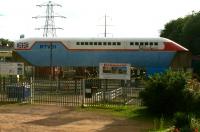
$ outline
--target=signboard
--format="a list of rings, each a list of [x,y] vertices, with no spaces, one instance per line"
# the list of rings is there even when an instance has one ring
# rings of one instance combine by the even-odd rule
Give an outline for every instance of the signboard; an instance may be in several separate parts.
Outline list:
[[[126,80],[130,80],[130,64],[120,63],[100,63],[99,68],[99,78],[102,79],[115,79]]]
[[[24,64],[23,63],[9,62],[1,62],[0,65],[0,75],[23,75],[24,73]]]

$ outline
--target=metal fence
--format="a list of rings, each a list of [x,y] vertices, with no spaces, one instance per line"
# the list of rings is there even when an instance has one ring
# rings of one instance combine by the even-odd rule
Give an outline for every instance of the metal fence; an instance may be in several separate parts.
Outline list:
[[[79,81],[66,80],[68,81],[58,81],[40,80],[34,80],[31,87],[32,89],[32,97],[31,103],[36,104],[55,104],[63,106],[79,106],[81,105],[82,91],[82,83],[79,79]]]
[[[130,105],[132,104],[137,105],[141,105],[141,101],[138,96],[142,88],[137,88],[122,80],[102,80],[98,79],[82,80],[37,80],[32,79],[20,81],[16,79],[12,78],[8,78],[0,77],[0,102],[24,102],[34,104],[52,104],[64,106],[92,106],[105,105],[109,106],[122,105]]]
[[[9,77],[0,77],[0,100],[1,104],[3,102],[29,102],[31,90],[30,86],[22,82],[18,82],[17,78],[11,76]]]

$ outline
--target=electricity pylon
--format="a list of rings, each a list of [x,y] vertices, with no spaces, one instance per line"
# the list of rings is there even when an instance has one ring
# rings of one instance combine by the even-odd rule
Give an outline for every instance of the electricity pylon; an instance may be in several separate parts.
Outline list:
[[[37,5],[35,6],[42,7],[46,7],[46,15],[44,16],[40,16],[32,17],[36,19],[41,18],[45,18],[45,24],[44,26],[40,28],[36,28],[36,30],[44,29],[42,30],[44,30],[43,35],[43,37],[56,37],[56,30],[58,29],[62,29],[64,28],[56,27],[55,24],[54,18],[58,17],[61,18],[66,18],[66,17],[58,15],[54,15],[54,6],[57,6],[62,7],[61,5],[54,3],[51,1],[48,2],[43,4]]]
[[[108,25],[107,23],[107,18],[108,18],[110,17],[105,14],[104,19],[104,24],[102,25],[97,25],[99,26],[103,26],[104,28],[104,33],[100,33],[103,34],[105,38],[106,38],[108,34],[111,34],[112,36],[112,33],[108,33],[107,31],[107,27],[109,26],[113,26],[112,25]]]

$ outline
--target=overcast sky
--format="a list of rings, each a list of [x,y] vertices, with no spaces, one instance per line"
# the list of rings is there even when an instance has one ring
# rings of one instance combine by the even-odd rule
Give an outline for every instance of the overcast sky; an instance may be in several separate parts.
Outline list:
[[[106,13],[109,17],[107,19],[108,25],[113,25],[108,27],[109,37],[159,37],[159,31],[164,28],[164,25],[171,20],[179,18],[192,13],[192,11],[200,11],[200,0],[54,0],[53,2],[57,3],[62,5],[62,7],[55,7],[54,11],[56,15],[58,14],[67,17],[66,19],[58,18],[55,19],[55,23],[57,27],[61,27],[65,30],[57,30],[57,37],[104,37],[101,33],[105,32],[104,31],[103,27],[99,26],[104,24],[104,16]],[[31,37],[42,37],[44,31],[40,30],[35,30],[35,28],[41,27],[44,25],[45,19],[33,19],[32,17],[40,15],[45,15],[45,7],[41,8],[36,6],[37,4],[41,4],[49,0],[0,0],[0,38],[6,38],[11,40],[15,40],[19,39],[20,34],[24,34],[26,38]]]

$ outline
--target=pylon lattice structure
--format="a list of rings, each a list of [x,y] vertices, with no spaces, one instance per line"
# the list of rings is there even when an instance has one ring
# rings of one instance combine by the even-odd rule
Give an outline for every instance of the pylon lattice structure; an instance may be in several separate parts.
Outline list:
[[[55,24],[54,18],[58,17],[62,18],[66,18],[66,17],[58,15],[54,15],[54,6],[57,6],[62,7],[61,5],[54,3],[51,1],[48,2],[40,5],[36,5],[36,6],[41,7],[46,7],[46,16],[40,16],[32,17],[37,19],[40,18],[45,18],[45,24],[44,26],[40,28],[36,28],[36,30],[38,30],[43,29],[44,31],[43,33],[43,37],[56,37],[56,30],[58,29],[62,29],[64,28],[56,27]]]

